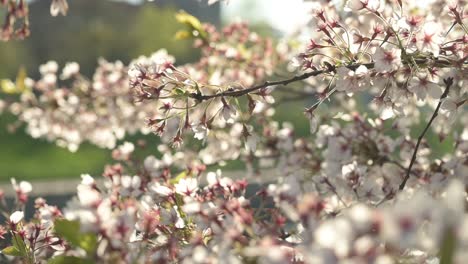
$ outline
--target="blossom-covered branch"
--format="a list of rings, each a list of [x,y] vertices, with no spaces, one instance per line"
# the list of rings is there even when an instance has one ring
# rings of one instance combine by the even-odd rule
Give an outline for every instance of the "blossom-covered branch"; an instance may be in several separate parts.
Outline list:
[[[190,94],[190,98],[191,97],[200,101],[201,101],[218,97],[237,97],[249,94],[250,93],[273,86],[283,85],[285,86],[291,83],[304,80],[314,76],[317,76],[323,74],[334,72],[336,69],[330,67],[329,69],[325,70],[318,70],[304,73],[287,79],[275,81],[266,81],[265,83],[253,86],[248,88],[242,89],[236,91],[233,87],[229,89],[231,90],[211,95],[206,95],[194,93]],[[361,64],[358,65],[354,64],[346,66],[346,67],[352,70],[358,68]],[[364,65],[371,68],[373,67],[373,63],[368,63]]]
[[[400,191],[404,189],[407,181],[409,179],[411,172],[412,168],[417,157],[417,153],[422,140],[432,124],[436,117],[438,116],[440,108],[444,99],[448,96],[450,89],[450,88],[453,84],[453,80],[454,79],[450,78],[448,79],[444,79],[444,84],[445,82],[446,87],[430,119],[424,129],[418,137],[416,145],[409,165],[406,171],[406,174],[404,179],[400,185],[399,188]]]

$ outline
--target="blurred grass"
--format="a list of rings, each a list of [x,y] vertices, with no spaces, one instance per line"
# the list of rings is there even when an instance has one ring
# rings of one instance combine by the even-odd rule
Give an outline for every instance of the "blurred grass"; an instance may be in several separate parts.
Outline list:
[[[81,67],[81,72],[92,77],[98,57],[103,57],[111,61],[118,59],[126,63],[140,55],[148,55],[161,48],[165,48],[182,63],[196,60],[199,56],[199,52],[193,49],[190,41],[176,41],[173,36],[182,26],[176,22],[174,15],[179,7],[168,5],[161,6],[150,3],[143,5],[130,5],[123,3],[113,3],[106,1],[71,1],[70,12],[67,17],[51,17],[47,15],[50,4],[38,0],[30,6],[32,34],[27,40],[0,43],[0,78],[14,78],[21,64],[28,70],[28,75],[36,79],[38,65],[50,59],[55,60],[62,66],[67,61],[77,61]],[[0,182],[4,182],[15,176],[18,180],[54,179],[63,178],[77,178],[83,173],[101,175],[105,164],[112,161],[110,150],[100,149],[90,144],[82,144],[75,154],[42,139],[34,139],[27,135],[22,127],[13,133],[7,132],[7,125],[15,121],[14,116],[0,113]],[[183,5],[189,11],[197,11],[202,18],[217,23],[219,19],[219,9],[199,9],[197,4],[188,3]],[[148,141],[148,147],[137,154],[140,156],[157,153],[155,147],[158,140],[156,136],[151,135],[144,138]],[[143,137],[138,135],[127,138],[132,143]]]
[[[41,180],[50,179],[77,178],[84,173],[88,173],[94,176],[101,175],[104,169],[105,164],[112,162],[110,150],[98,148],[88,143],[82,144],[76,153],[71,153],[67,149],[59,147],[54,144],[43,139],[35,139],[26,134],[24,127],[20,127],[13,133],[7,131],[7,126],[15,121],[15,117],[9,114],[4,113],[0,118],[0,182],[7,182],[13,177],[19,180]],[[298,135],[302,136],[307,134],[309,125],[302,112],[304,107],[304,102],[287,103],[277,110],[276,119],[291,122],[297,130]],[[157,152],[156,147],[159,141],[156,135],[151,134],[146,136],[138,135],[134,135],[130,136],[125,139],[136,144],[137,140],[144,139],[147,146],[143,149],[137,147],[138,151],[138,158],[142,159],[148,155],[160,156]],[[228,163],[221,168],[224,170],[235,170],[244,169],[244,164],[239,160],[226,162]],[[217,166],[210,166],[210,169],[216,170]],[[193,142],[186,142],[193,145]]]

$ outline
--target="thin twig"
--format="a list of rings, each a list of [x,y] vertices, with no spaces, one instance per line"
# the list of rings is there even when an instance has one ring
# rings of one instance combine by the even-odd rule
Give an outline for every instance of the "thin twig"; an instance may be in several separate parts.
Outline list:
[[[452,86],[453,82],[453,78],[448,78],[443,80],[446,86],[445,90],[441,96],[437,106],[431,118],[426,126],[422,132],[419,136],[413,153],[411,161],[407,169],[405,178],[404,179],[400,185],[399,188],[400,192],[404,189],[409,178],[412,170],[412,168],[416,160],[417,154],[420,144],[426,133],[437,116],[438,116],[439,110],[443,101],[448,95],[451,86]]]
[[[239,97],[268,87],[280,85],[284,85],[285,86],[291,83],[307,79],[311,77],[317,76],[323,74],[335,72],[336,66],[330,65],[325,69],[308,72],[286,79],[275,81],[267,81],[262,84],[259,84],[245,89],[239,90],[229,90],[214,94],[210,95],[205,95],[199,92],[189,94],[190,97],[195,99],[199,101],[203,101],[219,97]],[[365,66],[369,69],[374,68],[374,61],[369,63],[356,63],[343,66],[353,70],[357,69],[360,66]],[[444,60],[438,59],[433,60],[433,66],[440,68],[445,68],[450,66],[451,61]],[[414,59],[416,64],[424,64],[429,62],[427,58],[422,59],[418,58]],[[458,64],[463,66],[466,64],[465,59],[457,62]]]
[[[381,200],[374,204],[375,207],[378,207],[385,202],[392,199],[394,196],[395,198],[395,192],[393,189],[387,193]]]
[[[246,89],[240,90],[236,90],[234,91],[230,90],[215,94],[210,95],[206,95],[194,93],[190,94],[190,97],[202,101],[218,97],[237,97],[245,95],[271,86],[282,85],[286,86],[291,83],[307,79],[311,77],[333,72],[336,70],[335,67],[329,67],[328,69],[320,70],[309,72],[286,79],[275,81],[267,81],[262,84],[256,85]],[[348,69],[354,70],[362,65],[366,66],[368,68],[373,68],[375,63],[366,63],[364,64],[352,64],[345,67],[350,68]]]

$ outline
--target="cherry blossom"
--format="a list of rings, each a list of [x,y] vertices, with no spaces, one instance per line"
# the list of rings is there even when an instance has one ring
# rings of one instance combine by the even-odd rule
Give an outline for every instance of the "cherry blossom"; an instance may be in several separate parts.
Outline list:
[[[340,91],[345,91],[348,93],[352,93],[363,89],[361,88],[366,86],[366,80],[365,80],[368,70],[363,64],[353,71],[345,67],[341,67],[337,69],[337,74],[339,75],[336,82],[337,90]]]
[[[440,45],[444,42],[441,36],[441,28],[439,24],[432,22],[428,22],[430,23],[427,23],[423,26],[419,42],[420,46],[419,48],[422,52],[427,51],[431,52],[435,57],[439,56],[440,49]]]
[[[52,3],[50,8],[50,12],[52,16],[56,16],[59,14],[66,16],[68,9],[68,5],[67,0],[52,0]]]
[[[375,70],[379,72],[389,72],[394,71],[399,69],[401,65],[401,50],[391,48],[387,50],[388,49],[380,48],[381,47],[377,48],[374,55],[375,63]]]
[[[416,94],[417,98],[421,100],[425,99],[427,94],[433,98],[438,99],[442,95],[442,91],[440,87],[437,83],[431,82],[428,78],[428,76],[420,76],[418,77],[414,77],[409,86],[408,89]]]
[[[176,184],[175,185],[175,191],[180,194],[188,196],[192,196],[197,191],[198,187],[198,183],[196,179],[192,178],[184,179],[186,178],[182,179]]]
[[[10,219],[9,217],[11,223],[14,224],[18,224],[24,217],[24,212],[20,211],[15,211],[14,213],[10,215]]]

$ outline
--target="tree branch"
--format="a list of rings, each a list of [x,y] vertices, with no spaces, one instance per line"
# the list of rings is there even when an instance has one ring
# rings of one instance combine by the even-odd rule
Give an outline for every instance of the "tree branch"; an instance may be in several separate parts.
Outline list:
[[[188,94],[190,97],[200,101],[208,100],[213,98],[222,97],[239,97],[271,86],[282,85],[286,86],[291,83],[307,79],[311,77],[333,72],[336,70],[336,66],[328,64],[326,69],[319,70],[308,72],[286,79],[275,81],[267,81],[262,84],[259,84],[245,89],[239,90],[229,90],[214,94],[210,95],[206,95],[199,93],[201,92]],[[450,67],[453,62],[440,59],[437,59],[433,61],[432,65],[438,68],[443,68]],[[365,66],[369,69],[374,68],[374,61],[369,63],[356,63],[343,66],[353,70],[357,69],[360,66]],[[418,64],[424,64],[428,63],[428,58],[418,58],[414,60]],[[465,65],[465,60],[457,62],[460,65]]]
[[[412,168],[416,160],[417,153],[421,142],[425,135],[428,130],[435,119],[438,115],[443,99],[445,99],[448,95],[451,86],[452,86],[453,82],[453,78],[448,78],[443,80],[446,86],[445,90],[441,96],[437,106],[431,118],[426,126],[422,132],[419,136],[413,153],[411,161],[406,171],[406,175],[399,187],[399,190],[402,191],[405,187],[408,180],[410,176]]]
[[[333,72],[337,69],[332,66],[328,68],[323,70],[318,70],[309,72],[286,79],[275,81],[267,81],[262,84],[256,85],[246,89],[240,90],[230,91],[226,91],[219,93],[211,95],[205,95],[198,93],[191,93],[189,96],[197,100],[202,101],[214,98],[221,97],[237,97],[245,95],[253,92],[259,90],[272,86],[281,85],[285,86],[291,83],[307,79],[307,78]],[[354,70],[360,66],[363,65],[369,68],[373,68],[375,63],[365,63],[363,64],[355,64],[347,65],[346,67],[352,70]]]

